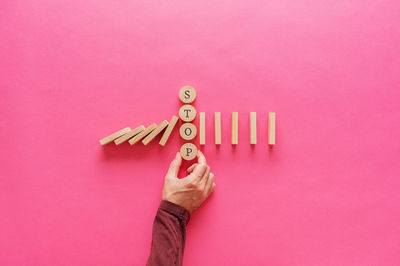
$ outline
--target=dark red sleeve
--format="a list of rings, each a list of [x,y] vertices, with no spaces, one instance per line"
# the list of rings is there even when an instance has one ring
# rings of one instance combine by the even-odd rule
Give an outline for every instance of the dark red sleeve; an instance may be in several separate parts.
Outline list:
[[[161,201],[153,225],[151,251],[146,265],[161,265],[165,266],[174,265],[182,265],[186,234],[186,226],[190,218],[189,212],[183,207],[167,201]]]

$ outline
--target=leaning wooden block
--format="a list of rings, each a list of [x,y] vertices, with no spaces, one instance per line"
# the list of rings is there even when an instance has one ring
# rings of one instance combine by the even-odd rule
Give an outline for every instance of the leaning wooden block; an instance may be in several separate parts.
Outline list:
[[[179,119],[177,116],[173,116],[170,121],[168,126],[165,131],[160,141],[159,142],[160,145],[164,146],[169,138],[172,132],[172,131],[177,123]]]
[[[179,110],[179,117],[185,122],[190,122],[194,120],[196,116],[196,110],[192,105],[186,104],[187,105],[183,105]]]
[[[256,112],[250,112],[250,144],[257,144],[257,127],[256,116]]]
[[[153,123],[143,131],[138,134],[129,140],[130,145],[133,145],[139,141],[153,131],[157,126],[157,124],[155,123]]]
[[[195,138],[197,134],[197,130],[196,126],[192,123],[185,123],[181,125],[180,130],[180,135],[182,139],[187,140],[191,140]]]
[[[219,112],[215,112],[214,119],[215,117],[215,144],[220,145],[221,143],[221,113]]]
[[[168,121],[164,120],[161,124],[154,129],[149,135],[142,140],[142,142],[145,146],[146,145],[152,141],[158,134],[168,126]]]
[[[199,115],[199,125],[200,129],[199,136],[199,144],[201,145],[205,145],[205,112],[200,112]]]
[[[232,112],[232,123],[231,140],[231,144],[237,145],[238,143],[238,112]]]
[[[271,145],[275,145],[276,127],[276,113],[274,112],[269,112],[268,127],[268,144]]]
[[[114,140],[114,143],[117,145],[119,145],[124,142],[128,140],[136,135],[141,132],[145,130],[145,127],[142,125],[132,130],[120,137]]]
[[[126,128],[120,130],[100,140],[100,144],[103,145],[105,145],[109,143],[118,138],[127,133],[131,130],[130,127],[126,127]]]
[[[184,86],[180,89],[179,93],[179,97],[180,99],[183,103],[191,103],[195,100],[196,96],[196,92],[194,88],[190,86]]]
[[[183,159],[188,160],[193,160],[197,155],[197,148],[194,144],[190,143],[186,143],[181,146],[180,153]]]

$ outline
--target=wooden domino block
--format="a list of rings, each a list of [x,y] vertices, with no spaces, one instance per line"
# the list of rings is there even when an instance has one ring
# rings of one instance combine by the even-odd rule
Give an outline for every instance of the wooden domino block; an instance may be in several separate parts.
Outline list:
[[[149,144],[158,134],[168,126],[169,122],[165,120],[159,125],[148,135],[142,140],[142,143],[145,145]]]
[[[117,145],[119,145],[124,142],[128,140],[144,130],[145,130],[145,127],[142,125],[132,130],[120,137],[114,140],[114,143]]]
[[[275,145],[276,127],[276,113],[274,112],[269,112],[268,125],[268,144],[271,145]]]
[[[257,144],[257,127],[256,116],[256,112],[250,112],[250,144]]]
[[[180,100],[184,103],[192,103],[196,98],[196,92],[194,88],[190,86],[184,86],[180,89],[179,93],[179,96]]]
[[[143,131],[138,134],[129,140],[130,145],[133,145],[139,141],[153,131],[157,126],[157,124],[155,123],[153,123]]]
[[[101,145],[105,145],[120,137],[125,134],[132,130],[129,128],[131,127],[127,127],[125,128],[120,130],[104,138],[99,141]]]
[[[214,118],[215,120],[215,144],[220,145],[221,143],[221,113],[219,112],[215,112]]]
[[[238,112],[232,112],[232,123],[231,140],[231,144],[237,145],[238,143]]]
[[[199,123],[200,132],[199,133],[199,141],[200,145],[205,145],[205,112],[200,112],[199,115],[200,120]]]
[[[183,105],[179,110],[179,117],[185,122],[191,122],[195,119],[196,115],[196,110],[192,105],[186,104],[187,105]]]
[[[183,159],[188,160],[193,160],[197,155],[197,148],[194,144],[190,143],[186,143],[181,146],[180,153]]]
[[[166,129],[160,141],[159,142],[160,145],[164,146],[169,138],[173,130],[179,119],[177,116],[173,116],[170,121],[169,124]]]
[[[182,139],[187,140],[191,140],[195,138],[197,134],[197,130],[196,126],[192,123],[185,123],[181,125],[180,130],[180,135]]]

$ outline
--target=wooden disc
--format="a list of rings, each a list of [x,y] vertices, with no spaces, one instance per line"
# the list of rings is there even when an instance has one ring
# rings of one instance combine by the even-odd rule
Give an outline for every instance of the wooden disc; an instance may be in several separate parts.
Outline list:
[[[180,130],[180,135],[182,139],[187,140],[191,140],[195,138],[197,134],[197,130],[196,126],[192,123],[185,123],[181,125]]]
[[[197,155],[197,148],[194,144],[190,143],[186,143],[181,146],[180,153],[183,159],[188,160],[193,160]]]
[[[186,104],[187,105],[183,105],[179,110],[179,116],[182,120],[182,121],[186,122],[190,122],[194,120],[196,116],[196,110],[192,105]]]
[[[180,89],[179,93],[179,96],[180,100],[184,103],[192,103],[196,98],[196,92],[194,88],[190,86],[184,86]]]

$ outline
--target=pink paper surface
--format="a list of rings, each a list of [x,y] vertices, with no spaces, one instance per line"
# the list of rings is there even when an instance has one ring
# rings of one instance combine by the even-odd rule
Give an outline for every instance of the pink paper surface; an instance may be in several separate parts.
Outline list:
[[[215,176],[217,186],[213,195],[191,218],[188,228],[184,265],[400,265],[400,2],[396,0],[307,1],[303,0],[241,1],[111,1],[5,0],[0,3],[0,135],[2,142],[0,153],[1,168],[0,187],[0,265],[144,265],[149,254],[152,224],[160,199],[164,176],[171,160],[182,142],[176,129],[165,147],[158,145],[159,137],[149,145],[99,146],[99,139],[126,126],[147,125],[170,118],[179,110],[178,89],[184,85],[193,85],[197,91],[196,110],[206,112],[206,145],[203,150]],[[277,145],[271,150],[267,144],[267,114],[270,110],[277,112]],[[222,145],[218,149],[213,143],[213,114],[216,110],[222,112]],[[235,149],[230,143],[230,115],[231,111],[239,111],[239,144]],[[249,111],[258,113],[258,144],[253,147],[249,145]]]

